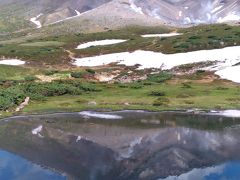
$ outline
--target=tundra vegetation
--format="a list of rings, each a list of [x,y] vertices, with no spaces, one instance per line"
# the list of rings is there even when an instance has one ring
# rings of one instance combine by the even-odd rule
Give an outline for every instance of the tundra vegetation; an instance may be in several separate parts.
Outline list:
[[[0,109],[2,117],[19,113],[35,113],[69,111],[76,111],[88,109],[102,110],[141,109],[157,111],[158,110],[176,110],[193,108],[210,109],[219,109],[240,108],[240,89],[239,85],[228,81],[222,80],[212,73],[202,70],[194,71],[196,64],[186,65],[177,68],[181,71],[191,71],[191,73],[176,73],[175,70],[163,71],[158,69],[144,70],[137,70],[136,67],[127,67],[115,64],[92,68],[83,68],[73,66],[71,56],[78,57],[93,56],[103,54],[139,50],[139,49],[166,53],[172,53],[185,52],[203,49],[209,49],[240,45],[240,27],[236,26],[220,25],[203,26],[194,27],[177,30],[184,35],[174,37],[162,38],[155,37],[149,38],[144,38],[140,36],[143,34],[156,33],[165,33],[174,30],[160,27],[151,28],[137,27],[129,27],[118,30],[110,30],[106,32],[87,34],[76,33],[78,34],[49,36],[18,37],[13,40],[8,40],[0,41],[0,55],[5,58],[15,58],[24,60],[28,63],[23,66],[16,66],[0,65]],[[109,39],[118,39],[116,38],[129,40],[119,44],[91,47],[80,50],[76,49],[77,45],[90,41]],[[99,82],[96,76],[104,74],[109,77],[114,71],[118,74],[109,82]],[[27,97],[30,97],[30,104],[24,108],[22,112],[15,112],[16,107]],[[124,81],[126,77],[131,80]]]

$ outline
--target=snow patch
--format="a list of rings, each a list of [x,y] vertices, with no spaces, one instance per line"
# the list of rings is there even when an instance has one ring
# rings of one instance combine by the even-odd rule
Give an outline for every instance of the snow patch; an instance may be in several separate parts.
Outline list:
[[[9,59],[7,60],[0,60],[0,64],[5,65],[13,65],[14,66],[21,65],[25,64],[25,61],[20,60],[16,59]]]
[[[94,46],[98,46],[109,45],[121,43],[126,41],[128,40],[116,39],[109,39],[105,40],[102,40],[89,42],[82,44],[81,44],[75,49],[83,49]]]
[[[181,65],[194,63],[211,61],[214,62],[219,62],[215,65],[210,67],[203,68],[206,70],[212,71],[216,71],[215,74],[220,76],[221,78],[233,81],[234,82],[240,83],[240,65],[234,66],[240,62],[240,56],[239,52],[240,50],[240,46],[234,46],[232,47],[228,47],[220,49],[206,50],[202,50],[184,53],[169,54],[165,54],[158,52],[145,51],[139,50],[134,52],[130,52],[116,53],[97,56],[94,57],[76,58],[73,64],[77,66],[86,66],[86,67],[107,65],[111,63],[117,63],[123,65],[130,66],[139,65],[138,69],[157,68],[164,70],[168,70]]]
[[[141,7],[137,7],[135,3],[134,4],[134,0],[130,0],[129,3],[130,1],[130,6],[133,11],[140,14],[144,14]]]
[[[223,6],[222,4],[221,6],[219,6],[215,8],[211,11],[212,14],[220,10]]]
[[[179,11],[179,17],[182,17],[183,13],[182,11]]]
[[[75,11],[77,15],[78,16],[82,15],[81,14],[78,10],[75,10]]]
[[[236,66],[228,67],[226,68],[215,72],[215,74],[219,76],[223,79],[229,80],[237,83],[240,83],[240,65]]]
[[[226,16],[222,18],[223,17],[218,18],[217,22],[220,23],[222,23],[232,21],[240,21],[240,16],[235,14],[230,14]]]
[[[240,52],[240,46],[232,46],[234,47],[229,47],[221,49],[207,50],[203,50],[184,53],[170,54],[164,54],[159,52],[145,51],[139,50],[134,52],[130,52],[116,53],[91,57],[80,58],[76,58],[74,65],[79,66],[100,66],[108,64],[114,62],[128,66],[133,66],[137,64],[140,65],[139,69],[150,68],[161,68],[164,70],[170,69],[174,67],[186,64],[201,62],[212,61],[225,61],[228,59],[240,59],[239,50]]]
[[[143,37],[147,37],[145,38],[152,37],[170,37],[182,35],[182,33],[168,33],[164,34],[150,34],[140,35]]]
[[[43,14],[39,14],[39,15],[30,19],[30,21],[36,25],[38,27],[36,28],[41,28],[42,26],[41,22],[37,20],[41,17],[40,16],[44,15]]]
[[[122,119],[122,116],[117,115],[113,115],[109,114],[99,113],[87,111],[82,111],[84,112],[79,112],[79,114],[85,116],[89,117],[93,117],[103,119]]]

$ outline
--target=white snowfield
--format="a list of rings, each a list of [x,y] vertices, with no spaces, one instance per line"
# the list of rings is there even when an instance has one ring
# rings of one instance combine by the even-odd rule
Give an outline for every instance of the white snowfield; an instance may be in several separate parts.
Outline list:
[[[240,65],[235,66],[227,67],[221,70],[215,72],[215,74],[219,76],[223,79],[231,80],[232,81],[238,83],[240,83]]]
[[[116,53],[97,56],[94,57],[76,58],[73,64],[77,66],[84,66],[88,67],[97,66],[101,66],[109,64],[114,62],[120,64],[128,66],[140,65],[138,69],[153,68],[160,68],[164,70],[168,70],[181,65],[194,63],[211,61],[214,62],[216,61],[219,62],[217,69],[212,68],[211,71],[217,71],[216,74],[218,74],[225,79],[227,79],[236,82],[240,82],[240,71],[238,71],[238,66],[234,67],[232,66],[240,62],[240,46],[234,46],[232,47],[228,47],[220,49],[206,50],[202,50],[184,53],[169,54],[165,54],[158,52],[144,51],[140,50],[133,52],[129,53],[131,52]],[[227,69],[232,67],[235,72],[232,76],[233,71]]]
[[[41,17],[40,16],[44,15],[43,14],[39,14],[39,15],[30,19],[30,21],[36,25],[38,27],[36,28],[41,28],[42,26],[41,22],[37,20]]]
[[[170,37],[182,35],[182,33],[167,33],[165,34],[149,34],[142,35],[140,36],[148,38],[151,37]]]
[[[3,65],[13,65],[14,66],[21,65],[25,64],[25,61],[20,60],[16,59],[9,59],[7,60],[0,60],[0,64]]]
[[[128,40],[116,39],[109,39],[105,40],[102,40],[89,42],[82,44],[81,44],[75,49],[83,49],[94,46],[98,46],[109,45],[121,43],[126,41]]]

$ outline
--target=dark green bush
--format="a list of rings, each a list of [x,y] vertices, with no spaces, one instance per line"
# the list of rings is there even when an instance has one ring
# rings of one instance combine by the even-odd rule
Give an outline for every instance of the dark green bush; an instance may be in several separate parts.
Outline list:
[[[25,94],[21,89],[15,88],[11,88],[11,87],[6,89],[0,90],[0,110],[5,110],[13,106],[18,105],[25,99]]]
[[[84,91],[93,92],[98,92],[103,90],[99,88],[92,84],[88,83],[81,83],[77,85],[78,88]]]
[[[67,80],[63,81],[59,80],[60,81],[56,81],[48,83],[26,82],[22,84],[15,84],[14,87],[15,88],[11,87],[4,89],[0,89],[0,112],[1,110],[5,110],[7,109],[18,105],[28,96],[33,100],[41,100],[41,101],[46,99],[46,97],[55,96],[59,96],[68,94],[71,95],[79,95],[83,93],[84,92],[95,92],[103,90],[99,88],[98,89],[97,85],[91,83],[87,83],[75,80],[76,81],[71,81]]]
[[[164,97],[160,97],[153,102],[153,106],[167,106],[170,101],[168,98]]]
[[[201,39],[201,37],[199,36],[192,36],[188,38],[192,40],[198,39]]]
[[[153,91],[148,94],[151,96],[165,96],[167,94],[165,92],[159,91]]]
[[[80,90],[77,88],[67,84],[61,84],[54,82],[50,83],[31,83],[27,84],[23,87],[25,92],[28,94],[35,94],[49,97],[50,96],[59,96],[67,94],[80,94]]]
[[[38,79],[34,76],[27,76],[23,78],[26,80],[24,81],[34,81]]]
[[[95,71],[92,69],[86,69],[86,73],[87,72],[91,74],[95,74]]]
[[[173,75],[167,72],[163,71],[157,74],[153,74],[148,76],[147,80],[153,82],[161,83],[171,79],[173,76]]]
[[[182,88],[188,88],[186,89],[192,88],[191,84],[189,83],[182,83]]]
[[[46,70],[44,73],[44,75],[49,76],[53,75],[59,71],[56,70]]]
[[[87,73],[83,72],[71,72],[71,77],[76,78],[83,78],[83,76]]]
[[[143,85],[138,83],[133,83],[135,84],[131,84],[130,87],[130,88],[135,89],[139,89],[143,88]]]

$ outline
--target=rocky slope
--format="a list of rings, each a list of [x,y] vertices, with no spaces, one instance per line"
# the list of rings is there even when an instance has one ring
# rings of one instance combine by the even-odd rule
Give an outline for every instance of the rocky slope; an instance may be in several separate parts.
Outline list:
[[[114,28],[126,25],[154,25],[165,24],[179,26],[206,23],[219,23],[231,21],[240,21],[240,0],[41,0],[37,1],[29,0],[0,0],[0,34],[28,28],[39,28],[43,26],[48,26],[52,24],[60,23],[60,27],[62,28],[62,22],[70,21],[65,25],[81,24],[81,28],[86,29],[95,29]]]
[[[171,23],[176,25],[181,24],[188,24],[211,23],[218,23],[230,21],[240,20],[240,0],[130,0],[132,4],[132,7],[135,7],[137,12],[148,15],[155,18],[160,19],[168,23]]]

